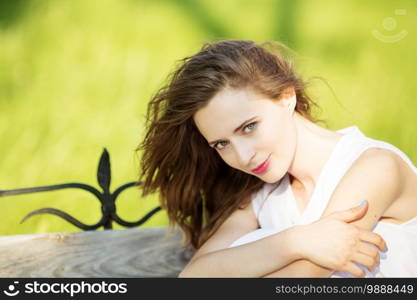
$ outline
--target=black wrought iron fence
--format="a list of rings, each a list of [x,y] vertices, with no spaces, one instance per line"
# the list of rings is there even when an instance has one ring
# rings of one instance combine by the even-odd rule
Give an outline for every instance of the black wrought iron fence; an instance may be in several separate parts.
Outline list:
[[[67,213],[61,210],[53,208],[43,208],[35,210],[26,215],[19,223],[22,223],[32,216],[42,214],[50,214],[57,215],[73,225],[85,231],[91,230],[95,230],[101,227],[105,229],[112,229],[112,223],[114,222],[125,227],[134,227],[142,225],[144,223],[157,212],[162,209],[159,205],[137,221],[133,222],[129,222],[122,219],[116,214],[116,200],[120,193],[127,189],[135,186],[137,187],[141,185],[141,182],[131,182],[121,185],[112,192],[110,192],[111,172],[110,157],[106,148],[104,148],[99,161],[97,172],[97,181],[102,190],[100,191],[94,187],[83,183],[67,183],[54,185],[26,188],[7,190],[0,190],[0,197],[49,191],[71,188],[75,188],[82,189],[91,193],[100,201],[102,216],[100,220],[95,225],[86,225]]]

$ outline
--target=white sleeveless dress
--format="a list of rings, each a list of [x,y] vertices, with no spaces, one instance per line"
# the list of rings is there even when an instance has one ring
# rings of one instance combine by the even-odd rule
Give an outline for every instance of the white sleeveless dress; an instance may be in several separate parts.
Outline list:
[[[406,155],[400,150],[391,144],[366,137],[355,125],[337,131],[345,135],[340,138],[320,174],[314,191],[304,211],[300,214],[291,188],[288,173],[278,183],[267,183],[256,193],[252,197],[252,205],[261,228],[247,234],[232,243],[229,248],[257,240],[279,232],[295,225],[312,223],[321,217],[335,188],[343,176],[361,154],[369,148],[383,148],[393,151],[403,159],[417,175],[417,169]],[[417,277],[417,216],[401,224],[395,224],[382,221],[378,222],[372,230],[381,235],[387,243],[388,252],[380,252],[380,266],[373,272],[369,272],[366,267],[359,265],[366,273],[366,277]],[[330,277],[354,277],[350,274],[336,271]]]

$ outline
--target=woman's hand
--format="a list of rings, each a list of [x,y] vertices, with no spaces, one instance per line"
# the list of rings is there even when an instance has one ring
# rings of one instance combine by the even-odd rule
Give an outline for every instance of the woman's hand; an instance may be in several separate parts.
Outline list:
[[[368,208],[368,204],[366,201],[362,206],[358,206],[344,211],[336,212],[308,225],[301,225],[294,227],[297,247],[301,252],[301,257],[322,266],[334,270],[347,272],[357,277],[362,277],[366,274],[353,262],[363,265],[372,271],[379,263],[379,257],[378,248],[382,251],[386,250],[386,245],[381,236],[371,231],[359,228],[349,222],[357,220],[364,216]]]

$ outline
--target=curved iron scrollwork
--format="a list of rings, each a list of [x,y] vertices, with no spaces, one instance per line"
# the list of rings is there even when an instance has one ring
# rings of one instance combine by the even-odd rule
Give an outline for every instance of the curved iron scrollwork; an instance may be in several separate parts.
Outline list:
[[[35,210],[26,215],[19,223],[22,223],[32,216],[46,213],[56,215],[64,219],[68,222],[77,227],[86,231],[91,230],[95,230],[103,226],[104,229],[112,229],[112,223],[113,221],[125,227],[134,227],[142,225],[145,222],[153,215],[161,209],[161,206],[156,207],[139,220],[134,222],[125,221],[117,215],[115,202],[120,193],[128,188],[141,185],[141,182],[130,182],[119,187],[112,193],[110,192],[111,172],[110,159],[109,154],[106,148],[104,148],[100,158],[97,173],[97,177],[98,183],[102,190],[100,191],[93,187],[82,183],[70,183],[46,186],[27,188],[8,190],[0,190],[0,197],[15,195],[32,193],[56,190],[68,188],[75,188],[82,189],[91,193],[100,201],[101,205],[102,216],[98,223],[91,225],[85,224],[63,211],[53,208],[43,208]]]

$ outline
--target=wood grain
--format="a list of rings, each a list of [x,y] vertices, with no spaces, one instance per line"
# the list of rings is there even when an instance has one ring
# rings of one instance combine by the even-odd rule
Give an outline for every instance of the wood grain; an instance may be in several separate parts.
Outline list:
[[[0,237],[0,277],[69,277],[73,278],[102,277],[176,277],[192,256],[192,250],[181,247],[182,234],[177,228],[172,235],[168,235],[167,227],[156,227],[152,228],[140,228],[117,230],[91,231],[84,232],[20,235]]]

